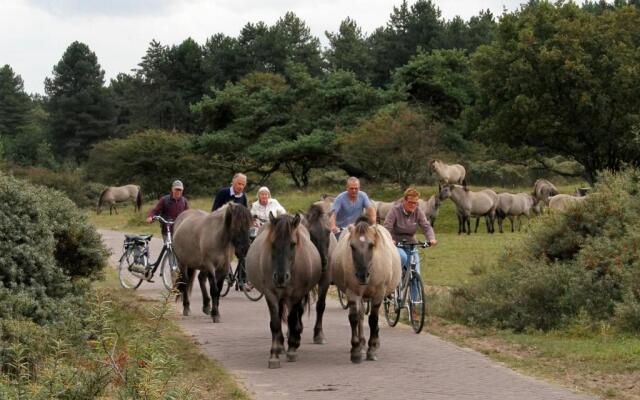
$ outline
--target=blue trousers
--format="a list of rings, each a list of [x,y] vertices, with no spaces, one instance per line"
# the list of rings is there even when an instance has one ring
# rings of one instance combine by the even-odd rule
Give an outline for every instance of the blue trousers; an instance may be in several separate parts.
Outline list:
[[[407,250],[398,246],[397,249],[401,259],[401,263],[404,273],[409,267],[409,255]],[[420,259],[419,252],[417,248],[415,248],[412,253],[414,254],[416,265],[416,271],[420,276]],[[411,290],[411,299],[418,299],[419,297],[418,289],[417,285],[412,285]]]

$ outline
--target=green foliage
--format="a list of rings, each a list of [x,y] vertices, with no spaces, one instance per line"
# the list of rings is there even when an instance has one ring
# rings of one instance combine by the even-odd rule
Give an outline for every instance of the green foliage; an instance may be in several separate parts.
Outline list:
[[[537,223],[522,244],[509,248],[498,264],[479,284],[465,288],[458,293],[459,309],[463,318],[470,322],[496,325],[500,327],[521,330],[528,328],[549,329],[568,324],[581,315],[587,315],[591,321],[614,321],[622,328],[637,329],[639,324],[632,322],[637,313],[640,296],[640,200],[640,172],[635,168],[616,174],[606,173],[601,176],[593,194],[582,204],[563,213],[547,215]]]
[[[20,75],[16,75],[9,65],[4,65],[0,70],[0,137],[5,136],[17,136],[27,124],[31,103],[29,97],[24,91],[24,84]]]
[[[600,13],[591,13],[583,10],[573,3],[531,2],[520,11],[506,15],[501,19],[496,39],[492,44],[479,48],[473,58],[473,74],[478,86],[478,98],[475,108],[479,120],[477,129],[481,138],[518,147],[531,147],[533,152],[540,155],[562,155],[576,160],[584,166],[586,180],[594,182],[597,171],[605,169],[619,170],[625,162],[639,164],[640,144],[637,127],[640,122],[640,93],[637,83],[640,78],[640,38],[640,11],[634,7],[622,7]]]
[[[109,137],[112,133],[115,120],[115,113],[112,101],[104,87],[104,71],[100,69],[96,56],[86,44],[75,41],[66,50],[58,64],[53,68],[53,78],[45,79],[45,91],[49,97],[47,107],[50,114],[50,126],[54,146],[58,154],[66,156],[70,155],[76,159],[84,159],[91,145]]]
[[[438,151],[438,140],[441,126],[431,118],[420,113],[420,110],[411,107],[404,103],[398,103],[383,108],[371,118],[364,121],[356,129],[341,136],[339,140],[342,158],[368,172],[374,179],[389,178],[398,183],[404,188],[419,181],[430,157]],[[383,153],[387,157],[380,157]]]
[[[325,53],[325,57],[332,71],[343,70],[353,72],[360,80],[365,81],[369,78],[370,70],[372,66],[372,58],[367,45],[366,39],[361,29],[354,20],[347,18],[341,22],[338,33],[324,32],[329,42],[329,47]]]
[[[449,121],[457,119],[464,108],[471,104],[473,97],[473,90],[469,70],[469,60],[463,50],[435,50],[429,53],[420,51],[405,65],[397,69],[393,77],[394,85],[405,90],[411,100],[417,102],[434,110],[435,116],[444,121]]]
[[[17,179],[0,175],[0,203],[12,206],[0,209],[0,296],[0,318],[23,316],[41,322],[52,320],[64,313],[65,305],[74,304],[85,287],[77,278],[98,279],[106,262],[106,252],[96,231],[68,198],[54,190],[33,186]]]
[[[202,156],[193,152],[191,148],[193,137],[189,135],[150,130],[132,135],[123,139],[115,139],[101,142],[94,147],[90,153],[85,169],[90,180],[104,182],[110,186],[119,186],[132,183],[140,185],[144,194],[155,199],[160,195],[168,193],[172,180],[179,179],[184,182],[186,195],[205,194],[209,195],[216,188],[227,181],[227,177],[218,176],[211,162]],[[96,196],[93,201],[98,201]]]

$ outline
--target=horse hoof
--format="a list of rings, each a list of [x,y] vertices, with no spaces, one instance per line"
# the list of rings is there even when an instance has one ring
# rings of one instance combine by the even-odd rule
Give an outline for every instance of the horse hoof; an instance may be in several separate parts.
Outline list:
[[[211,308],[209,307],[205,307],[203,306],[202,310],[204,314],[209,315],[211,311]]]
[[[212,319],[213,323],[219,323],[221,322],[220,317],[219,315],[214,315],[216,316],[212,316]]]
[[[277,360],[269,360],[269,364],[268,365],[269,369],[273,369],[280,368],[280,360],[276,359]]]
[[[366,359],[370,361],[377,361],[377,356],[373,353],[367,353]]]
[[[186,308],[184,309],[183,310],[183,316],[189,316],[190,314],[190,310]]]
[[[282,347],[280,347],[276,349],[276,353],[277,355],[281,355],[284,354],[284,348]]]
[[[287,355],[287,361],[292,362],[296,362],[298,358],[298,354],[294,352],[288,352]]]
[[[352,352],[351,357],[351,362],[356,364],[360,364],[361,363],[363,359],[362,354],[359,350],[358,352],[354,354]]]
[[[313,340],[314,340],[314,344],[326,344],[327,342],[326,337],[325,339],[324,335],[317,335],[319,336],[315,336]]]

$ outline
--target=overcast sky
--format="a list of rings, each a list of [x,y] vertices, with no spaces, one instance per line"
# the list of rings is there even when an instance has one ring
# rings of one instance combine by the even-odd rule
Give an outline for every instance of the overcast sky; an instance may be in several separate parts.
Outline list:
[[[0,66],[9,64],[15,73],[23,77],[26,93],[44,93],[44,81],[69,45],[76,40],[85,43],[96,53],[107,82],[121,72],[129,73],[141,61],[151,40],[155,39],[164,45],[178,44],[190,36],[202,45],[210,35],[220,32],[236,38],[245,23],[263,21],[271,26],[288,11],[292,11],[307,24],[313,34],[326,44],[325,31],[336,32],[341,21],[350,16],[368,34],[378,27],[385,25],[394,6],[400,4],[402,0],[0,0]],[[483,9],[489,9],[497,16],[501,15],[504,8],[512,12],[523,0],[434,0],[446,20],[458,15],[466,20]],[[409,0],[410,5],[416,0]]]

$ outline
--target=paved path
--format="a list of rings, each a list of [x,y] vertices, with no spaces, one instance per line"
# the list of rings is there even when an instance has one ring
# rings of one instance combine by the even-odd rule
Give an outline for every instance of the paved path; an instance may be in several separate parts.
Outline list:
[[[266,303],[248,301],[242,293],[231,291],[227,297],[221,299],[220,308],[222,323],[213,324],[210,317],[200,312],[201,298],[196,284],[192,301],[193,314],[189,317],[178,317],[180,325],[199,342],[204,353],[219,362],[239,379],[256,399],[382,399],[405,398],[438,400],[443,399],[518,399],[593,399],[513,371],[472,350],[458,347],[429,334],[416,335],[407,326],[388,327],[385,320],[381,317],[381,345],[376,362],[364,361],[358,365],[350,363],[350,330],[346,312],[342,310],[336,300],[328,299],[324,320],[325,333],[329,343],[325,345],[316,345],[311,341],[315,314],[303,317],[304,329],[298,362],[290,363],[282,356],[280,369],[271,370],[267,368],[271,340]],[[121,251],[123,233],[101,230],[105,242],[114,252],[111,259],[114,266]],[[143,296],[157,298],[161,288],[160,278],[155,284],[144,282],[138,291]],[[161,241],[154,238],[152,244],[152,257],[158,254]],[[181,316],[181,305],[176,307],[176,314]]]

